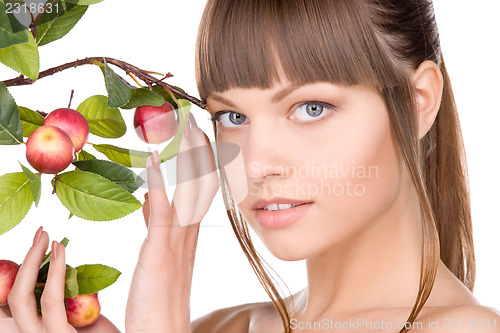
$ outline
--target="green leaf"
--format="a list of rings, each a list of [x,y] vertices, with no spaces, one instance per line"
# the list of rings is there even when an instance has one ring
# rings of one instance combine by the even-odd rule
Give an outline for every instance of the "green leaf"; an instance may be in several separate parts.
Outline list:
[[[69,242],[69,240],[65,237],[64,236],[63,241],[62,239],[60,243],[66,247],[67,247],[67,246]]]
[[[77,278],[77,269],[67,266],[66,270],[65,281],[65,292],[64,297],[68,298],[72,298],[76,297],[79,293],[79,288]]]
[[[19,144],[23,142],[22,126],[18,109],[13,97],[11,96],[4,83],[0,82],[0,145],[10,145]]]
[[[122,136],[126,133],[126,125],[118,108],[112,108],[108,107],[108,97],[100,95],[96,95],[88,98],[78,106],[77,111],[81,113],[87,120],[89,124],[90,132],[101,137],[108,138],[118,138]]]
[[[88,160],[92,159],[96,159],[97,158],[93,155],[82,149],[82,150],[79,151],[78,154],[77,160],[80,161]]]
[[[178,131],[172,140],[162,151],[159,156],[160,160],[163,162],[170,159],[174,157],[178,154],[179,150],[180,143],[184,130],[186,124],[189,116],[191,105],[189,101],[182,99],[178,100],[182,107],[179,111],[179,119],[180,117],[179,129]]]
[[[35,204],[37,207],[41,196],[41,181],[40,177],[35,174],[23,165],[19,163],[21,166],[23,171],[29,179],[30,181],[30,186],[32,194]]]
[[[98,3],[103,1],[105,0],[66,0],[66,2],[75,3],[81,5],[86,5],[86,6]]]
[[[104,72],[106,88],[108,93],[109,98],[108,103],[108,107],[120,107],[126,104],[131,98],[131,89],[127,82],[121,77],[114,72],[104,60]]]
[[[103,177],[93,173],[82,171],[71,171],[59,175],[56,188],[56,194],[64,206],[74,215],[84,219],[98,221],[107,221],[120,218],[129,214],[141,207],[141,203],[131,194],[126,190]],[[54,179],[52,183],[54,186]]]
[[[64,2],[57,2],[58,7],[54,6],[51,12],[45,11],[40,17],[36,37],[37,45],[40,46],[44,45],[59,39],[66,35],[76,24],[84,14],[88,7],[74,4],[67,4]]]
[[[43,288],[39,287],[36,287],[34,291],[37,308],[38,313],[41,314],[41,297],[43,293]]]
[[[33,202],[33,198],[30,186],[30,181],[27,175],[22,172],[6,174],[0,177],[0,214],[1,218],[0,223],[0,235],[11,229],[19,223],[20,223],[30,209]]]
[[[76,161],[72,163],[80,170],[96,173],[100,175],[120,186],[131,193],[132,193],[145,182],[142,179],[132,171],[126,167],[120,164],[114,162],[102,160],[92,159],[94,160]]]
[[[76,270],[78,271],[77,278],[79,289],[79,294],[93,294],[113,284],[118,278],[121,274],[121,272],[111,267],[105,265],[99,264],[92,265],[82,265],[77,267]]]
[[[107,156],[110,160],[125,166],[127,167],[144,168],[146,167],[147,158],[152,153],[133,150],[122,148],[107,144],[95,144],[93,147],[98,151],[102,153]]]
[[[28,35],[29,33],[26,29],[12,14],[8,14],[6,6],[4,3],[0,3],[0,49],[6,48],[14,45],[28,42]],[[9,9],[14,9],[16,8],[9,5]]]
[[[44,121],[44,117],[38,113],[29,109],[24,107],[18,106],[18,108],[22,125],[23,137],[29,137],[33,131],[40,127]]]
[[[38,48],[34,39],[31,33],[28,33],[28,42],[17,44],[1,49],[0,50],[0,61],[9,67],[33,80],[37,80],[39,73],[39,57]]]
[[[144,88],[133,89],[131,97],[129,102],[121,107],[123,109],[129,109],[136,108],[140,106],[147,105],[157,106],[158,107],[163,105],[165,101],[163,97],[157,93],[148,89],[143,87]]]

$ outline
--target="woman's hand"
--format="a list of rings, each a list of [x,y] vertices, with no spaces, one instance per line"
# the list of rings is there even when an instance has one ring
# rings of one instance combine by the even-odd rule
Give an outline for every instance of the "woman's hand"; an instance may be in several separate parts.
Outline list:
[[[92,325],[78,331],[68,323],[64,302],[64,294],[66,267],[65,260],[65,249],[63,245],[54,241],[52,245],[51,261],[45,286],[41,299],[41,306],[43,317],[38,314],[34,292],[41,263],[49,244],[48,234],[40,227],[35,235],[32,246],[28,252],[18,272],[12,289],[8,297],[8,306],[0,307],[0,325],[2,332],[11,333],[50,333],[95,332],[120,332],[109,321],[102,316]]]
[[[175,333],[190,332],[190,313],[189,302],[195,253],[200,222],[207,212],[219,186],[213,154],[208,138],[196,125],[194,118],[191,113],[180,146],[180,152],[177,158],[177,182],[171,205],[166,194],[157,151],[148,160],[147,176],[149,190],[142,210],[149,231],[140,252],[139,259],[132,281],[126,312],[126,333],[141,332],[171,332]]]

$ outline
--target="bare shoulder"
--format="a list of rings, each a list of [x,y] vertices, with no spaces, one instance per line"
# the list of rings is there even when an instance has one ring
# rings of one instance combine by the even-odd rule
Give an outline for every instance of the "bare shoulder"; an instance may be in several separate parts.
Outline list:
[[[451,307],[447,307],[428,312],[426,315],[418,319],[418,321],[424,323],[422,333],[433,333],[443,331],[458,333],[500,333],[500,312],[492,308],[475,304],[467,304]]]
[[[224,308],[214,311],[195,320],[191,324],[191,329],[193,333],[209,333],[224,332],[247,333],[248,331],[252,310],[255,308],[255,304],[245,304],[237,306]]]

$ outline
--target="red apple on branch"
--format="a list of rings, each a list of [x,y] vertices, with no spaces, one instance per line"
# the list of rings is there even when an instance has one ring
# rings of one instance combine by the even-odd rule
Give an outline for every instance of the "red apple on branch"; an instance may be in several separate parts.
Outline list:
[[[61,129],[55,126],[47,125],[38,128],[30,135],[26,143],[26,158],[31,166],[41,173],[54,174],[66,169],[72,161],[74,153],[74,146],[69,136]]]
[[[140,139],[148,143],[158,144],[169,140],[175,135],[179,127],[178,119],[174,107],[166,101],[162,106],[158,107],[147,105],[136,108],[134,116],[134,127]]]
[[[84,327],[93,324],[98,318],[100,314],[100,302],[99,304],[97,293],[87,295],[78,295],[73,298],[67,298],[65,299],[67,307],[66,312],[69,324],[75,327]]]
[[[89,126],[85,117],[77,111],[69,108],[61,108],[50,112],[43,122],[43,126],[50,125],[60,128],[71,138],[76,153],[86,144],[89,134]]]
[[[7,297],[11,290],[13,286],[17,273],[19,269],[19,265],[16,263],[9,260],[0,260],[0,305],[7,304]]]

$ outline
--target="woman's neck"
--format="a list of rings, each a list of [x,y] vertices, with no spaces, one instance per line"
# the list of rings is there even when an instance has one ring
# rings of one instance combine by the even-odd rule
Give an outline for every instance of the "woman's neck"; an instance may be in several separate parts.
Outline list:
[[[360,311],[372,309],[412,307],[418,291],[421,260],[421,216],[417,195],[408,182],[401,185],[401,190],[390,208],[361,232],[321,254],[307,260],[307,268],[308,286],[295,299],[295,315],[312,320],[321,320],[332,316],[350,316]]]

